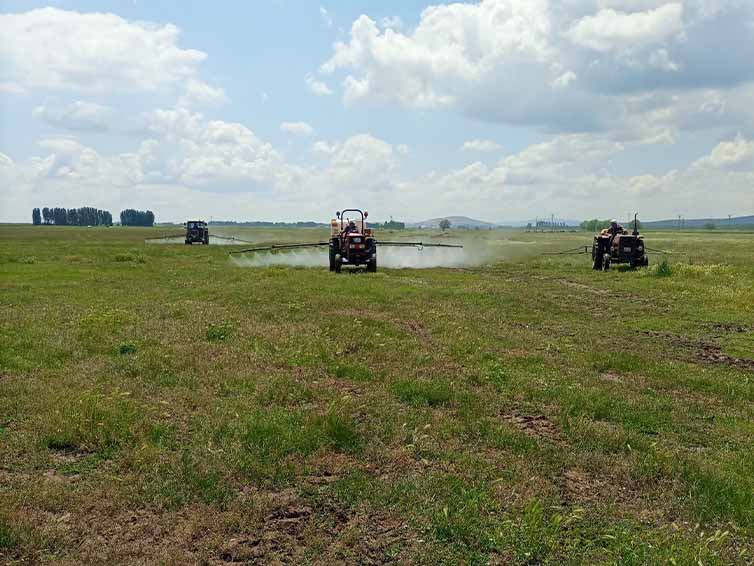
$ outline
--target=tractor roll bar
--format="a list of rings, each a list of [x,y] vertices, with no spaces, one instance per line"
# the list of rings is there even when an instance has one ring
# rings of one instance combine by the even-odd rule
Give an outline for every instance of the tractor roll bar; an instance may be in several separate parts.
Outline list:
[[[344,210],[336,213],[340,221],[340,227],[342,232],[343,228],[343,217],[346,212],[358,212],[361,216],[361,225],[362,231],[364,228],[364,221],[366,217],[365,213],[358,209],[344,209]]]

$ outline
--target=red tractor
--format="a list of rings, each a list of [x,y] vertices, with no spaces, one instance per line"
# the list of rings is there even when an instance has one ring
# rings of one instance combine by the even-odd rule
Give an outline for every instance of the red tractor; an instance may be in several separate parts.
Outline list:
[[[365,265],[368,272],[377,272],[377,244],[372,230],[367,227],[366,222],[368,212],[357,209],[348,209],[336,213],[336,219],[331,220],[331,234],[329,244],[329,270],[340,274],[343,264],[356,266]],[[352,220],[346,216],[346,213],[357,213],[361,219]]]
[[[624,264],[629,264],[631,268],[648,266],[648,258],[643,236],[639,235],[637,215],[635,216],[633,233],[629,234],[625,229],[618,233],[613,233],[608,229],[602,230],[600,234],[595,235],[592,249],[593,269],[607,271],[613,263]]]

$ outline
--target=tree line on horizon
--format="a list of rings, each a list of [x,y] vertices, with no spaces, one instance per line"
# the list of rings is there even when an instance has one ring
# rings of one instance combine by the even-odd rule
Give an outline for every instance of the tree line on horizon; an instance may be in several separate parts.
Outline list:
[[[109,226],[113,224],[112,215],[109,211],[99,209],[92,207],[84,207],[67,209],[60,207],[46,207],[42,208],[34,208],[32,214],[32,223],[35,225],[59,225],[82,226],[95,226],[102,225]]]
[[[124,226],[139,226],[150,227],[154,225],[155,217],[154,213],[150,210],[145,211],[141,211],[133,209],[126,209],[120,212],[120,223]]]
[[[83,207],[67,209],[62,207],[46,207],[42,208],[34,208],[32,212],[32,225],[101,226],[113,226],[113,218],[111,212],[91,207]],[[127,209],[120,212],[120,223],[124,226],[153,226],[156,218],[151,210],[143,211],[132,209]]]
[[[369,226],[375,229],[398,230],[404,230],[406,226],[405,227],[405,222],[396,221],[391,218],[391,220],[381,223],[370,223]]]
[[[610,220],[591,219],[581,222],[580,227],[583,230],[593,232],[598,232],[605,228],[610,227]],[[633,220],[631,222],[623,225],[625,229],[633,228]],[[640,221],[637,220],[637,228],[640,230],[642,226]]]

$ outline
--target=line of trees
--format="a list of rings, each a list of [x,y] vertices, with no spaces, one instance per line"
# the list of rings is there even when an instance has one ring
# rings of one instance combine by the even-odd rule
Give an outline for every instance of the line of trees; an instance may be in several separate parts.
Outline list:
[[[149,210],[145,211],[141,211],[133,209],[127,209],[120,212],[120,220],[122,226],[145,226],[150,227],[154,225],[155,217],[153,212]]]
[[[590,232],[597,232],[604,228],[608,227],[610,224],[610,220],[590,219],[592,220],[586,220],[580,223],[580,226],[582,230]]]
[[[370,226],[376,229],[397,230],[405,230],[405,222],[396,221],[391,218],[390,220],[385,222],[381,224],[377,223],[373,224],[370,224]]]
[[[111,226],[113,222],[112,215],[109,211],[99,209],[92,207],[84,207],[68,209],[60,207],[45,207],[40,210],[39,208],[34,208],[32,214],[32,220],[34,225],[38,225],[42,224],[49,225],[95,226],[102,225]]]

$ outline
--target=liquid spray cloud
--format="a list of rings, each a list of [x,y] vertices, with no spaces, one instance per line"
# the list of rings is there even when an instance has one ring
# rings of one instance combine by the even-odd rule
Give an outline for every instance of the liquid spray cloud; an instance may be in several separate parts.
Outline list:
[[[456,268],[480,265],[493,258],[490,253],[486,253],[476,247],[472,249],[466,248],[438,248],[426,247],[422,248],[386,246],[378,249],[378,266],[393,269],[419,269],[443,267],[450,268]],[[232,261],[239,267],[262,267],[280,265],[307,267],[326,267],[328,263],[328,252],[323,249],[302,250],[274,252],[264,252],[239,256],[231,256]]]

